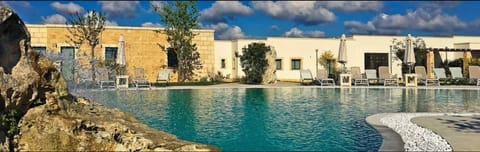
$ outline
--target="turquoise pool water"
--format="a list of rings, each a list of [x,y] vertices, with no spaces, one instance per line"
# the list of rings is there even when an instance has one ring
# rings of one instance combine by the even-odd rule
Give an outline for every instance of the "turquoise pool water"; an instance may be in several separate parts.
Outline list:
[[[393,112],[480,112],[480,101],[478,101],[480,90],[445,90],[423,89],[381,88],[234,88],[231,89],[208,89],[174,90],[105,91],[89,92],[84,92],[83,95],[109,107],[118,108],[133,115],[138,119],[151,127],[174,134],[181,139],[214,145],[225,151],[319,151],[376,151],[381,144],[382,136],[365,123],[365,117],[376,113]]]

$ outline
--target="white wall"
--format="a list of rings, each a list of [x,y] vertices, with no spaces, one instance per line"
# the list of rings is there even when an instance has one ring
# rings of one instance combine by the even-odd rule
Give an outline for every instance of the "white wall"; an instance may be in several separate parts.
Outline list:
[[[277,54],[277,59],[282,59],[282,69],[276,72],[278,80],[300,80],[299,70],[291,70],[291,59],[301,59],[301,69],[311,69],[313,76],[316,76],[315,68],[316,68],[315,50],[318,49],[318,58],[323,52],[330,51],[336,58],[338,54],[340,38],[298,38],[276,37],[269,37],[265,39],[242,39],[230,41],[215,41],[215,68],[220,67],[220,61],[222,57],[225,57],[229,63],[228,57],[231,57],[231,61],[237,63],[237,67],[227,64],[227,68],[223,70],[231,69],[233,75],[238,75],[237,78],[244,76],[240,63],[239,58],[235,58],[235,50],[240,56],[242,53],[242,48],[246,47],[253,42],[262,42],[274,48]],[[364,58],[365,53],[390,53],[390,46],[394,38],[400,41],[404,41],[407,36],[390,36],[368,35],[355,35],[347,37],[346,43],[347,51],[347,60],[346,67],[359,66],[362,72],[364,71]],[[480,43],[470,43],[467,47],[459,44],[453,45],[456,43],[480,42],[480,37],[464,36],[454,36],[452,37],[421,37],[425,42],[427,48],[453,48],[468,47],[472,49],[480,49]],[[394,59],[394,55],[392,55],[392,74],[396,74],[401,77],[401,67],[402,61]],[[464,56],[461,52],[457,53],[449,52],[447,57],[450,61]],[[440,55],[443,61],[445,58],[445,53],[441,51]],[[318,63],[319,69],[325,68]],[[227,51],[229,44],[231,51]]]
[[[215,58],[214,65],[215,73],[220,72],[221,72],[224,77],[227,77],[227,79],[232,78],[233,68],[233,64],[234,64],[233,60],[234,56],[232,48],[232,41],[230,40],[216,40],[214,43],[214,60]],[[225,68],[221,68],[221,60],[225,58]]]

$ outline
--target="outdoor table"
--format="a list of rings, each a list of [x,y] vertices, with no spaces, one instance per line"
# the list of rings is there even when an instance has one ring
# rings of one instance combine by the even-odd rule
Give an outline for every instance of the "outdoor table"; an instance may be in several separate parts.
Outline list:
[[[116,84],[117,88],[128,88],[129,82],[129,76],[127,75],[117,75],[116,78]]]
[[[340,86],[351,86],[351,74],[340,74]]]
[[[405,87],[416,87],[417,85],[417,75],[415,74],[404,74],[404,77]]]

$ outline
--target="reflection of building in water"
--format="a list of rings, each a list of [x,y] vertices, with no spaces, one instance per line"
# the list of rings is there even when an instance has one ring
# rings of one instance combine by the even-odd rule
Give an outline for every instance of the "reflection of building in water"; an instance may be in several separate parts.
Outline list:
[[[417,112],[435,112],[436,110],[436,102],[435,98],[436,94],[436,90],[434,89],[427,89],[423,90],[419,90],[421,91],[421,96],[417,97],[419,101],[419,102],[417,105]]]
[[[340,88],[340,103],[347,103],[351,100],[350,96],[351,98],[352,89],[349,87],[345,88]]]
[[[479,95],[480,91],[480,90],[469,90],[467,91],[463,91],[463,103],[465,111],[466,112],[479,112],[480,110],[480,101],[478,100],[480,97]]]
[[[417,112],[417,104],[418,92],[417,88],[405,88],[404,91],[404,95],[403,104],[404,110],[401,111],[410,112]]]

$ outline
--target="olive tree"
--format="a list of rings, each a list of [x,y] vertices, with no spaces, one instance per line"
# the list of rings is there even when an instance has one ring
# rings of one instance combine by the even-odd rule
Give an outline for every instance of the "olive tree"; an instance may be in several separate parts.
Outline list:
[[[92,77],[95,81],[95,56],[94,51],[95,47],[99,44],[100,35],[104,30],[105,23],[106,19],[105,15],[103,13],[93,10],[88,12],[86,15],[82,15],[78,12],[70,16],[67,23],[66,22],[69,33],[67,36],[71,44],[72,42],[75,47],[79,47],[83,44],[86,43],[89,45],[91,53],[91,58],[90,63],[92,67]]]
[[[200,61],[200,55],[197,50],[197,46],[192,41],[197,34],[193,33],[192,29],[199,28],[198,23],[199,12],[196,6],[196,1],[177,1],[172,2],[172,1],[165,2],[162,6],[152,5],[154,9],[160,16],[162,23],[166,26],[164,30],[157,30],[158,33],[162,33],[166,34],[169,46],[168,50],[165,45],[160,45],[163,51],[171,50],[175,52],[177,59],[178,65],[177,69],[179,74],[178,77],[179,81],[184,82],[187,80],[193,80],[193,76],[195,75],[194,71],[202,68],[202,65]]]
[[[266,58],[266,53],[272,50],[270,46],[266,46],[265,43],[257,43],[255,42],[250,44],[246,47],[242,48],[242,54],[240,57],[241,64],[242,68],[242,70],[245,74],[245,82],[248,83],[257,84],[262,82],[262,78],[268,66],[268,61]]]

